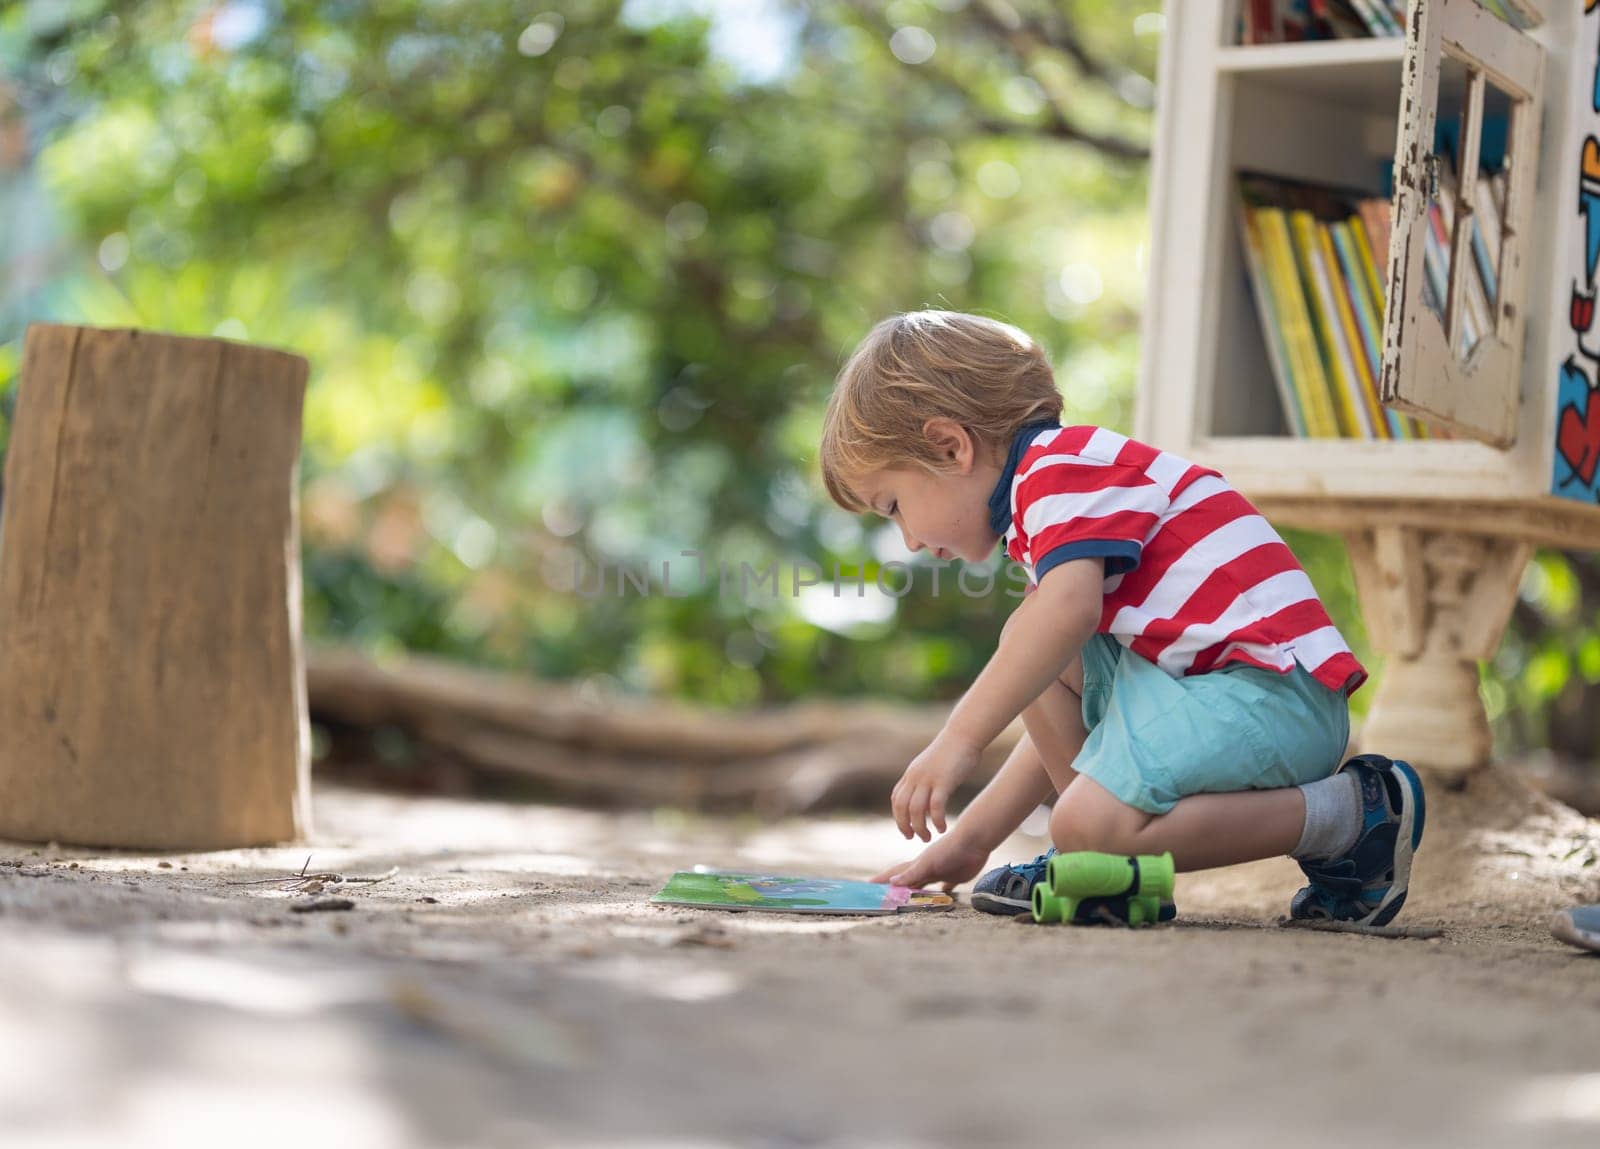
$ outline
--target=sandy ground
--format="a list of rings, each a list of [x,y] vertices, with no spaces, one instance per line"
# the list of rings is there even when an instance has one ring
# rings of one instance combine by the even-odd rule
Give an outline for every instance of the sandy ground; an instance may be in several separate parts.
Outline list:
[[[0,843],[0,1139],[13,1146],[340,1146],[720,1145],[1527,1146],[1600,1144],[1600,962],[1548,939],[1549,912],[1570,900],[1600,900],[1600,828],[1494,777],[1459,795],[1438,792],[1405,923],[1443,925],[1442,940],[1382,940],[1275,928],[1298,871],[1282,862],[1178,879],[1179,924],[1143,931],[1035,927],[974,913],[821,920],[650,907],[645,900],[672,870],[699,862],[862,877],[906,851],[887,819],[839,816],[776,825],[394,796],[320,786],[315,837],[308,846],[161,856]],[[298,897],[267,884],[232,884],[298,871],[311,853],[310,869],[396,876],[378,885],[330,888],[356,902],[348,912],[293,913]],[[1007,855],[1032,856],[1043,844],[1020,834]]]

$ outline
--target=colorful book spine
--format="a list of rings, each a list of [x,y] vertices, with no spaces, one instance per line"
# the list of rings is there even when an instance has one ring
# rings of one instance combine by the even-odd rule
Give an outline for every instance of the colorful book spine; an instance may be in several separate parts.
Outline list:
[[[1474,248],[1485,291],[1492,305],[1498,306],[1498,268],[1500,255],[1502,231],[1500,212],[1493,193],[1493,177],[1481,176],[1474,185]]]
[[[1360,362],[1362,355],[1353,322],[1348,322],[1347,305],[1335,254],[1326,233],[1326,225],[1308,215],[1305,239],[1311,246],[1313,272],[1317,279],[1319,310],[1329,348],[1328,357],[1336,383],[1343,393],[1342,405],[1352,437],[1371,439],[1379,436],[1375,415],[1376,402],[1369,405],[1362,383]]]
[[[1391,228],[1391,202],[1380,197],[1369,197],[1356,204],[1357,215],[1351,219],[1351,235],[1362,258],[1368,286],[1380,333],[1383,329],[1386,305],[1388,266],[1388,251]],[[1429,433],[1425,425],[1412,417],[1385,408],[1392,425],[1398,424],[1402,436],[1410,438],[1428,438]],[[1381,387],[1381,340],[1380,336],[1380,366],[1374,373]]]
[[[1359,14],[1353,0],[1318,0],[1313,10],[1321,29],[1329,36],[1336,39],[1361,38],[1370,38],[1374,33]]]
[[[1384,292],[1373,267],[1370,249],[1360,215],[1354,215],[1334,226],[1334,240],[1350,288],[1353,305],[1367,351],[1374,392],[1381,399],[1380,387],[1384,320]],[[1383,416],[1393,439],[1411,438],[1406,418],[1384,406]]]
[[[1273,5],[1272,0],[1246,0],[1241,18],[1243,25],[1240,39],[1243,44],[1258,44],[1267,42],[1271,39],[1272,11]]]
[[[1391,203],[1385,199],[1373,197],[1361,201],[1357,206],[1369,244],[1379,286],[1374,290],[1381,299],[1384,293],[1383,283],[1387,281],[1391,222]]]
[[[1352,6],[1372,36],[1382,38],[1397,35],[1390,23],[1378,9],[1383,0],[1352,0]]]
[[[1386,6],[1385,0],[1356,0],[1357,11],[1373,30],[1374,37],[1398,37],[1401,33],[1401,29]]]
[[[1427,295],[1424,302],[1439,315],[1442,323],[1445,317],[1446,293],[1448,270],[1448,233],[1443,226],[1441,209],[1436,202],[1430,202],[1427,209],[1429,225],[1425,232],[1425,244],[1424,261]]]
[[[1463,291],[1478,339],[1493,333],[1494,328],[1492,311],[1484,286],[1483,280],[1477,270],[1477,261],[1474,255],[1464,276]],[[1473,343],[1468,343],[1469,350]]]
[[[1462,343],[1459,351],[1464,357],[1475,346],[1488,326],[1488,316],[1473,265],[1470,261],[1462,270],[1462,288],[1459,298],[1464,311],[1461,324]],[[1441,194],[1437,204],[1437,215],[1433,217],[1437,236],[1444,250],[1443,268],[1447,285],[1450,276],[1451,262],[1454,252],[1456,185],[1453,173],[1446,166],[1441,179]],[[1441,290],[1441,302],[1447,297]]]
[[[1320,357],[1306,299],[1301,285],[1287,219],[1283,209],[1264,206],[1255,212],[1267,261],[1273,295],[1282,324],[1284,341],[1292,367],[1292,373],[1310,437],[1334,438],[1339,436],[1339,427]]]
[[[1290,224],[1296,258],[1306,296],[1310,303],[1310,314],[1325,367],[1343,435],[1353,438],[1371,438],[1352,378],[1353,366],[1348,365],[1348,354],[1334,309],[1330,285],[1316,236],[1316,222],[1309,211],[1297,210],[1290,213]]]
[[[1268,357],[1287,422],[1292,434],[1298,437],[1308,437],[1309,430],[1294,383],[1289,357],[1271,290],[1266,258],[1259,229],[1251,208],[1241,196],[1238,215],[1250,283],[1267,346]]]
[[[1335,303],[1350,351],[1361,397],[1376,438],[1384,439],[1398,437],[1391,428],[1378,394],[1377,383],[1378,346],[1375,327],[1366,313],[1365,290],[1361,283],[1363,275],[1350,244],[1345,221],[1319,224],[1319,238],[1323,245],[1325,261],[1334,273]]]
[[[1507,21],[1515,27],[1524,31],[1538,27],[1543,23],[1544,18],[1537,5],[1530,0],[1497,0],[1501,7],[1505,12]],[[1591,6],[1586,3],[1585,12]]]
[[[1474,258],[1477,268],[1477,277],[1487,295],[1492,298],[1497,292],[1497,277],[1493,261],[1481,229],[1474,224],[1472,235],[1472,246]]]

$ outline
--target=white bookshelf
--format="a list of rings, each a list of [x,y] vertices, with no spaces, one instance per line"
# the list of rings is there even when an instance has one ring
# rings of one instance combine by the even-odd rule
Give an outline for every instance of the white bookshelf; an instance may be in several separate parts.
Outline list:
[[[1377,38],[1268,45],[1219,45],[1214,52],[1215,67],[1219,74],[1246,77],[1262,85],[1299,95],[1309,95],[1352,107],[1363,107],[1393,115],[1397,106],[1404,49],[1404,40]]]
[[[1186,0],[1169,11],[1156,148],[1155,238],[1138,430],[1149,438],[1185,447],[1238,473],[1258,496],[1301,495],[1310,490],[1354,494],[1411,493],[1420,479],[1437,498],[1536,498],[1548,492],[1553,440],[1543,398],[1546,378],[1528,388],[1515,445],[1503,451],[1470,441],[1296,441],[1293,469],[1279,467],[1283,452],[1258,440],[1283,438],[1287,431],[1272,379],[1259,319],[1248,286],[1234,213],[1234,184],[1239,171],[1254,171],[1375,194],[1383,188],[1383,168],[1394,161],[1407,41],[1382,39],[1253,46],[1231,45],[1233,5],[1225,0]],[[1448,69],[1439,96],[1440,117],[1457,113],[1463,97],[1458,69]],[[1542,158],[1540,184],[1554,184],[1567,157],[1550,150]],[[1533,250],[1524,284],[1544,283],[1539,250]],[[1534,353],[1547,342],[1530,324],[1526,349]],[[1559,19],[1539,30],[1542,40],[1560,39]],[[1188,365],[1169,374],[1168,364]]]
[[[1236,0],[1185,0],[1167,6],[1152,173],[1150,273],[1136,419],[1137,436],[1220,470],[1277,522],[1339,532],[1349,541],[1373,641],[1390,658],[1368,727],[1426,764],[1455,769],[1480,764],[1489,753],[1473,660],[1491,654],[1511,608],[1522,565],[1536,542],[1581,548],[1600,544],[1600,504],[1552,494],[1559,371],[1573,344],[1567,321],[1573,250],[1583,244],[1583,218],[1575,213],[1579,143],[1600,124],[1590,105],[1600,11],[1587,18],[1574,0],[1544,3],[1545,24],[1529,34],[1502,25],[1470,0],[1412,0],[1407,37],[1246,46],[1234,44]],[[1301,439],[1289,436],[1246,272],[1236,216],[1237,174],[1244,170],[1379,195],[1391,169],[1397,176],[1395,216],[1387,283],[1385,382],[1399,409],[1448,417],[1458,438],[1418,440]],[[1403,162],[1431,122],[1412,119],[1424,93],[1442,123],[1471,101],[1474,66],[1509,92],[1534,92],[1531,134],[1513,138],[1514,157],[1526,157],[1521,211],[1519,276],[1504,300],[1515,323],[1497,318],[1497,341],[1469,362],[1440,363],[1448,337],[1419,338],[1420,254],[1410,266],[1404,229],[1417,215],[1418,162]],[[1470,45],[1472,61],[1457,60],[1445,41]],[[1440,750],[1448,739],[1469,743],[1466,750]],[[1511,412],[1496,427],[1484,411]]]

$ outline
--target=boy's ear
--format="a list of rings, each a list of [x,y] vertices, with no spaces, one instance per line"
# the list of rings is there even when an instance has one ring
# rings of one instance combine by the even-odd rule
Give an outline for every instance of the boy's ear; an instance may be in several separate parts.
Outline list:
[[[975,442],[969,431],[956,421],[943,415],[926,420],[923,430],[928,440],[943,458],[963,471],[971,466],[976,456]]]

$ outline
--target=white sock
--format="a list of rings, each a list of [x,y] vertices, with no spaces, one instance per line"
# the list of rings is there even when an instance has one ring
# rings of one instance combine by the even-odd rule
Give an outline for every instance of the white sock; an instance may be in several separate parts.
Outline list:
[[[1354,772],[1345,771],[1316,782],[1300,786],[1305,802],[1305,820],[1300,840],[1291,853],[1291,857],[1320,860],[1341,856],[1355,844],[1362,826],[1362,809],[1360,785]]]

